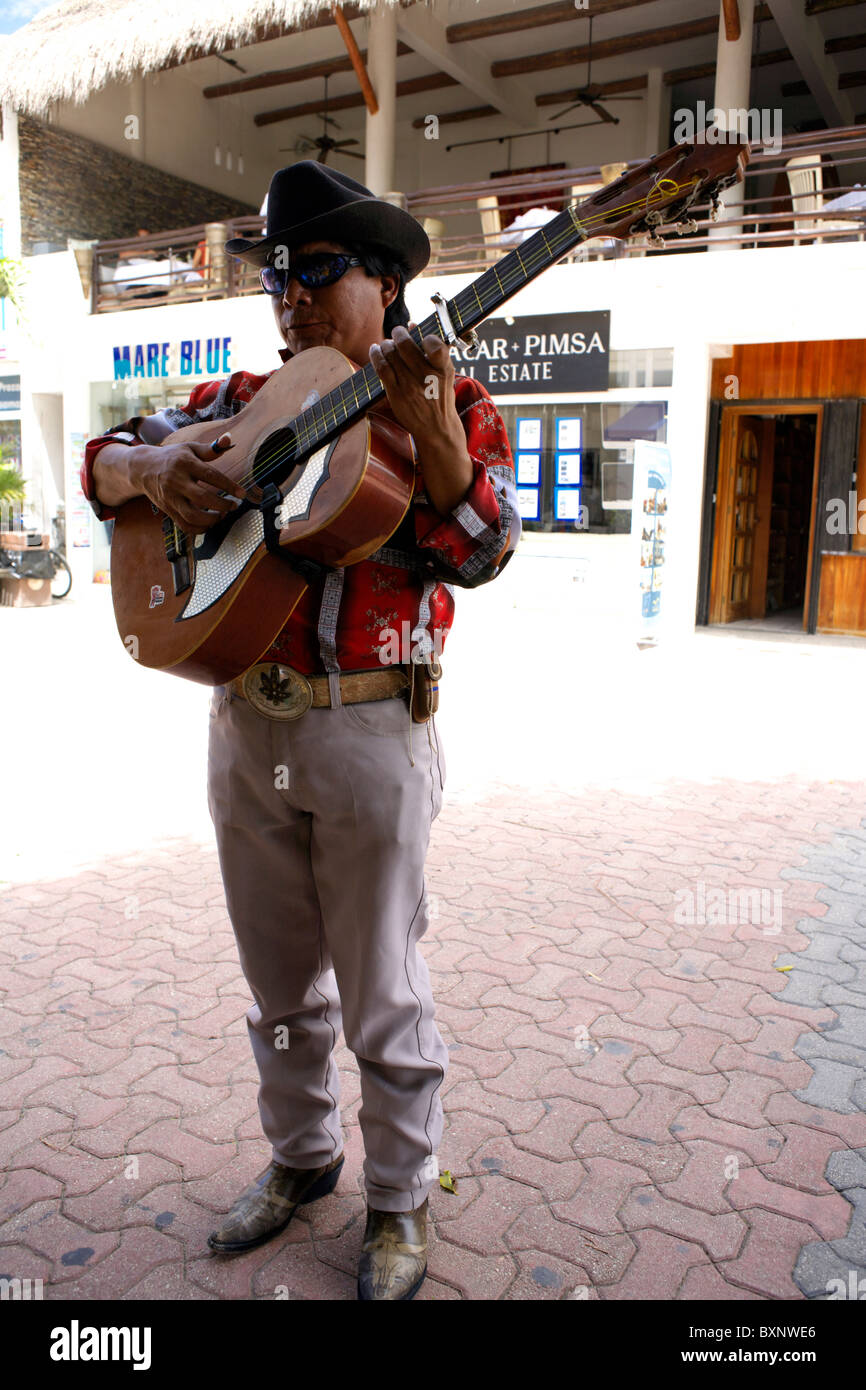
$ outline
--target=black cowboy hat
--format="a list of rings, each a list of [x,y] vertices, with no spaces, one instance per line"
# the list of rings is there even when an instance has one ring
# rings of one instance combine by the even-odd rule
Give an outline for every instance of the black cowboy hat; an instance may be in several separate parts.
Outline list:
[[[374,196],[370,190],[348,176],[315,161],[304,160],[277,171],[271,180],[267,204],[267,235],[257,243],[239,237],[225,243],[226,252],[260,268],[275,258],[276,248],[318,239],[357,241],[385,246],[408,268],[407,280],[413,278],[427,265],[431,252],[429,238],[420,223],[407,212]]]

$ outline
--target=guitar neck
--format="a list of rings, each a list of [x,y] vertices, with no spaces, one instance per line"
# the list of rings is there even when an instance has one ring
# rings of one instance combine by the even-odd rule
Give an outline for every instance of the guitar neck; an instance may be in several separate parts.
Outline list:
[[[467,332],[492,314],[497,308],[563,256],[575,245],[595,233],[581,223],[575,211],[570,209],[555,218],[445,304],[454,330],[459,334]],[[310,453],[357,420],[386,394],[373,364],[367,364],[296,418],[292,426],[305,444],[304,453]],[[438,310],[409,332],[420,348],[424,336],[435,335],[447,340],[446,328]]]

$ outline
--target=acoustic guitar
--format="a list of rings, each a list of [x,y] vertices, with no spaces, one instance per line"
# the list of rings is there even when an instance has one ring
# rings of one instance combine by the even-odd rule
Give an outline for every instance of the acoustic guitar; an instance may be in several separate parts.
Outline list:
[[[257,501],[244,500],[206,531],[190,535],[142,496],[118,507],[111,547],[111,584],[117,629],[128,651],[140,664],[209,685],[226,683],[258,662],[281,630],[319,566],[346,566],[365,560],[394,533],[410,506],[416,474],[410,436],[388,413],[384,389],[372,364],[359,367],[336,349],[315,346],[286,361],[231,421],[197,423],[172,432],[161,442],[208,441],[230,429],[233,447],[220,455],[217,467],[228,477],[254,489]],[[472,344],[474,328],[516,293],[582,242],[598,236],[623,239],[647,232],[659,246],[659,228],[680,222],[699,200],[717,204],[720,190],[742,179],[750,146],[738,140],[715,144],[699,139],[674,147],[630,171],[557,216],[450,300],[434,294],[435,312],[411,332],[420,347],[425,335]]]

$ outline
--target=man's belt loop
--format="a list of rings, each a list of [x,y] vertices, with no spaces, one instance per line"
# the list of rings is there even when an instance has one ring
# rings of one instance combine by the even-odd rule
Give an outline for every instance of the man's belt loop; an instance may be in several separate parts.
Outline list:
[[[340,686],[340,671],[333,671],[328,673],[328,678],[331,706],[333,708],[338,708],[342,706],[342,702]]]

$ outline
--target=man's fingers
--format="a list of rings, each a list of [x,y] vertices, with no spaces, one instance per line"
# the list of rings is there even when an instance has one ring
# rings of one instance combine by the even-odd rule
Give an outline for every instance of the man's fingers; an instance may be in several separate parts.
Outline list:
[[[242,483],[234,481],[218,470],[207,466],[203,463],[197,462],[192,473],[194,480],[210,485],[219,492],[224,492],[242,498],[246,495],[246,489]]]
[[[236,510],[237,502],[235,498],[226,498],[220,492],[215,493],[210,485],[200,484],[192,479],[188,485],[187,496],[196,506],[218,512],[221,515],[226,515]]]
[[[427,358],[410,335],[407,329],[401,325],[396,325],[393,331],[394,352],[398,359],[419,382],[423,380],[429,368],[430,363]]]
[[[190,449],[197,458],[209,461],[218,457],[229,450],[232,446],[231,435],[227,432],[217,434],[218,426],[214,426],[214,437],[206,441],[189,441],[186,447]]]
[[[208,458],[202,458],[195,450],[202,449],[206,455],[210,455],[210,446],[188,445],[189,455],[185,460],[181,455],[181,462],[191,481],[208,485],[220,494],[225,493],[242,500],[248,495],[242,483],[234,481],[225,474],[214,468],[208,466]],[[183,474],[177,480],[183,486]]]
[[[197,500],[191,498],[184,498],[178,503],[174,504],[174,511],[181,519],[180,523],[186,531],[199,530],[206,530],[220,519],[220,514],[212,510],[204,510],[197,506]]]

